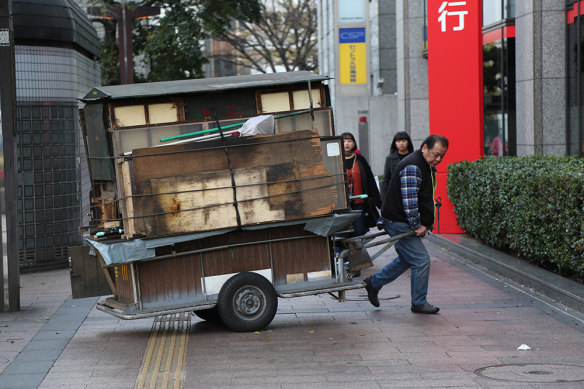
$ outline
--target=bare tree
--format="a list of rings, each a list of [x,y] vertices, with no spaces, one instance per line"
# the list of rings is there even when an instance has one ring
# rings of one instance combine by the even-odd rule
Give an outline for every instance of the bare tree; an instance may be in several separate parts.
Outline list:
[[[317,70],[318,66],[316,32],[317,28],[316,13],[316,2],[312,0],[263,0],[261,3],[259,21],[254,23],[238,20],[233,20],[231,27],[213,32],[214,38],[229,43],[237,54],[236,56],[227,56],[223,54],[216,56],[220,60],[231,63],[237,66],[252,69],[265,73],[269,71]]]

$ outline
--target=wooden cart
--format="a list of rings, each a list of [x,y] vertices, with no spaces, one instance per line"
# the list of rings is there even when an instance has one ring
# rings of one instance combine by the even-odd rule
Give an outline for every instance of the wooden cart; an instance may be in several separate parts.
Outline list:
[[[401,236],[371,241],[384,233],[370,234],[362,237],[336,239],[332,236],[322,236],[305,230],[306,224],[300,223],[221,233],[210,237],[184,236],[187,240],[167,239],[149,243],[148,249],[154,257],[129,246],[130,242],[113,240],[105,242],[88,240],[90,245],[77,248],[84,254],[72,258],[72,281],[74,297],[82,297],[83,285],[94,283],[97,278],[105,278],[113,296],[98,304],[98,309],[123,319],[136,319],[179,312],[193,312],[202,319],[221,322],[234,331],[253,331],[265,328],[274,319],[279,299],[329,293],[340,301],[345,301],[344,291],[364,287],[363,279],[352,276],[373,265],[366,248],[385,244],[377,255],[393,245]],[[340,243],[345,249],[335,255],[332,245]],[[96,255],[91,269],[87,269],[92,254]],[[96,270],[103,268],[102,277],[96,277]],[[126,253],[129,258],[120,258],[120,253]]]
[[[361,269],[372,265],[367,251],[362,248],[372,237],[344,240],[333,238],[341,231],[347,229],[355,215],[350,210],[343,167],[342,138],[334,136],[333,115],[325,77],[308,72],[285,73],[101,87],[94,88],[83,99],[85,105],[80,113],[91,180],[91,224],[86,228],[88,246],[72,248],[70,256],[73,298],[112,295],[98,305],[99,309],[125,320],[191,310],[204,319],[221,320],[232,330],[249,331],[262,328],[270,323],[276,312],[278,298],[337,292],[337,298],[344,300],[344,291],[365,286],[357,275]],[[269,132],[243,134],[247,124],[264,116],[275,117]],[[334,247],[339,244],[344,247],[339,255]],[[241,128],[240,134],[224,130]]]

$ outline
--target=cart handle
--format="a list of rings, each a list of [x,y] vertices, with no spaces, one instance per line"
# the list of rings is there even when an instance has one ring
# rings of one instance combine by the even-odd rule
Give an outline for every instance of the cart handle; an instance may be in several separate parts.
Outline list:
[[[367,248],[372,247],[386,243],[397,241],[402,238],[415,235],[415,231],[410,231],[405,233],[394,236],[380,241],[369,243],[363,246],[363,248]],[[378,232],[376,233],[368,234],[351,238],[341,239],[337,239],[340,241],[350,243],[354,242],[367,240],[375,238],[382,235],[386,235],[386,232]]]
[[[391,237],[385,239],[380,241],[369,243],[363,246],[363,248],[368,248],[384,244],[386,243],[395,242],[403,238],[411,236],[415,236],[415,231],[411,231]]]

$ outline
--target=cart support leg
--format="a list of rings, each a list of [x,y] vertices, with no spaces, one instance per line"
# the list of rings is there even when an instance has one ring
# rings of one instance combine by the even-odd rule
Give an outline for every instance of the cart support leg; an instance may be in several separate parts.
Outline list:
[[[348,254],[348,250],[344,250],[340,255],[335,257],[336,280],[336,282],[345,282],[346,280],[346,273],[344,265],[344,260]]]

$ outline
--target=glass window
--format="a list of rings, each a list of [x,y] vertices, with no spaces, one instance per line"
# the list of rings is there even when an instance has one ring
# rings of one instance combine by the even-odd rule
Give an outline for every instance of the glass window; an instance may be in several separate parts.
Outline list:
[[[583,75],[584,69],[584,57],[582,47],[584,43],[584,17],[579,15],[583,10],[579,9],[581,6],[578,1],[568,5],[567,12],[567,40],[567,75],[568,79],[567,86],[567,153],[570,155],[583,155],[584,145],[583,132],[584,134],[584,114],[582,94],[584,90],[584,79]]]
[[[483,26],[491,25],[502,20],[503,18],[503,11],[502,13],[503,1],[501,0],[483,0]]]
[[[320,93],[320,89],[311,90],[311,97],[309,97],[309,93],[307,89],[303,90],[292,91],[294,109],[297,110],[310,108],[310,100],[312,99],[313,108],[320,108],[322,105]]]
[[[506,19],[515,18],[515,0],[506,0],[504,3],[504,13],[503,17]]]
[[[133,126],[138,125],[142,125],[146,124],[145,110],[143,105],[136,105],[134,106],[122,106],[114,108],[115,123],[117,127]]]
[[[276,112],[289,111],[291,110],[290,105],[290,101],[288,92],[280,92],[276,93],[266,93],[261,95],[261,99],[262,111],[264,113]]]
[[[149,123],[152,124],[174,122],[178,121],[178,111],[177,106],[173,103],[161,103],[157,104],[148,104],[149,119]]]
[[[339,0],[338,5],[338,23],[347,23],[364,22],[366,19],[366,4],[364,0]]]
[[[515,38],[507,38],[494,41],[483,45],[484,128],[484,155],[500,156],[509,155],[516,155],[515,94]]]
[[[483,26],[491,25],[501,21],[505,19],[511,19],[515,17],[515,0],[483,0]]]

